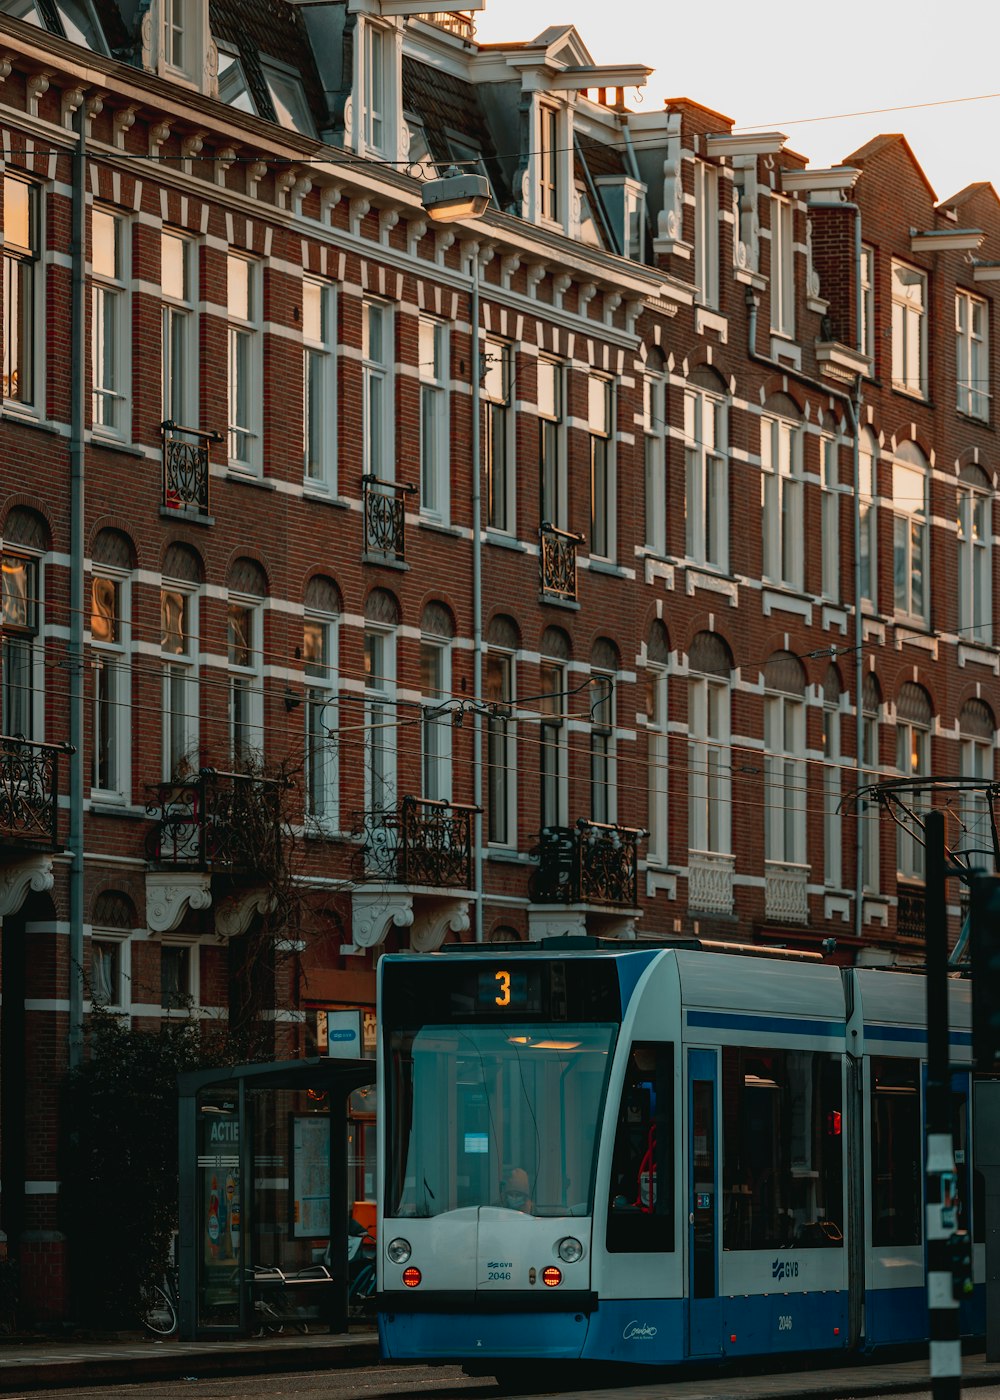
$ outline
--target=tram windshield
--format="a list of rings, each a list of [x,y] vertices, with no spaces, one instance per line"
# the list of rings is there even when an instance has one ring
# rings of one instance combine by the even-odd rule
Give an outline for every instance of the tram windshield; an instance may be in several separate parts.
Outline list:
[[[584,1215],[591,1213],[598,1124],[602,1113],[618,1024],[531,1020],[521,1024],[430,1024],[389,1033],[389,1145],[385,1210],[388,1215],[431,1217],[456,1209],[494,1205],[541,1216]]]

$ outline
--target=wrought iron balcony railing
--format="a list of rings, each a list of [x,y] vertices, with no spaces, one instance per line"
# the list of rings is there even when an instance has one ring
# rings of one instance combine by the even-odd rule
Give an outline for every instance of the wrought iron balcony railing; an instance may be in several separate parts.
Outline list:
[[[204,515],[210,514],[210,478],[209,449],[211,444],[222,442],[222,434],[181,426],[170,419],[160,423],[163,452],[163,505],[170,509],[189,509]]]
[[[582,543],[584,537],[561,529],[548,522],[543,522],[540,528],[540,580],[542,595],[575,601],[577,597],[577,546]]]
[[[396,808],[363,813],[361,857],[363,874],[367,880],[382,879],[391,883],[426,887],[467,890],[472,888],[473,819],[477,808],[445,801],[405,796]]]
[[[405,558],[405,496],[417,492],[413,484],[388,482],[371,474],[364,474],[363,479],[364,552],[401,561]]]
[[[531,879],[531,898],[538,903],[609,905],[636,908],[639,841],[647,834],[642,830],[579,819],[575,827],[549,827],[544,829],[533,853],[539,857],[539,867]]]
[[[901,883],[897,886],[897,936],[924,940],[926,932],[926,895],[924,886],[905,885]]]
[[[283,780],[204,768],[190,778],[153,785],[146,811],[155,821],[147,839],[147,857],[158,867],[205,871],[233,876],[257,876],[263,881],[274,878],[281,867],[284,833],[280,795],[289,784]]]
[[[8,849],[24,847],[51,850],[59,849],[58,822],[59,761],[61,755],[73,753],[72,745],[50,744],[26,740],[17,736],[0,736],[0,845]]]

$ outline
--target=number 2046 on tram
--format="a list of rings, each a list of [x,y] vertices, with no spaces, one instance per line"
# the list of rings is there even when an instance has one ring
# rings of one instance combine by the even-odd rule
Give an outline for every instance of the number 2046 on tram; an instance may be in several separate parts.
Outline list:
[[[457,1360],[489,1372],[529,1359],[619,1361],[655,1364],[830,1349],[868,1349],[926,1337],[923,1119],[926,1075],[925,984],[917,975],[663,947],[608,951],[597,946],[570,950],[479,948],[419,957],[388,954],[379,962],[379,1326],[383,1354],[391,1359]],[[977,1286],[961,1307],[962,1335],[984,1332],[983,1187],[972,1169],[971,1044],[968,983],[950,983],[952,1093],[957,1169],[957,1226],[973,1233]]]

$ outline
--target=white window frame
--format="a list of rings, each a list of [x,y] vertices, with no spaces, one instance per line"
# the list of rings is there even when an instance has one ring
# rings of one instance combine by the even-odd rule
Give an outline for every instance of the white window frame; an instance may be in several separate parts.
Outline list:
[[[881,883],[880,835],[881,831],[881,808],[878,802],[866,797],[860,800],[862,812],[862,846],[861,853],[863,890],[865,894],[879,895]],[[864,708],[862,719],[862,743],[863,785],[869,787],[881,781],[883,776],[880,759],[880,725],[879,712]]]
[[[874,376],[876,372],[875,357],[875,307],[874,302],[875,250],[870,245],[862,244],[859,270],[861,294],[861,325],[859,329],[859,342],[862,352],[869,360],[868,377]]]
[[[928,776],[931,771],[931,727],[909,720],[902,719],[896,714],[896,766],[901,776],[908,779]],[[912,823],[897,825],[897,878],[921,881],[925,878],[925,849]]]
[[[161,943],[161,967],[160,1016],[188,1016],[190,1006],[198,1006],[200,999],[200,962],[199,945],[190,941],[182,943],[164,939]],[[167,1004],[164,1000],[162,968],[163,968],[163,953],[168,950],[182,954],[182,963],[185,969],[186,987],[178,987],[178,1005]]]
[[[339,745],[334,737],[339,727],[338,683],[339,647],[339,617],[334,614],[307,608],[304,618],[303,664],[305,696],[305,817],[307,825],[326,833],[335,832],[339,826]],[[311,628],[320,641],[320,656],[311,655],[312,647],[306,638]]]
[[[988,421],[990,396],[989,339],[988,333],[989,307],[985,299],[958,288],[955,295],[956,323],[956,383],[958,411],[982,421]]]
[[[500,706],[509,706],[508,712],[491,713],[486,719],[487,775],[489,799],[487,822],[487,841],[490,846],[508,849],[517,848],[517,774],[516,695],[516,658],[513,652],[490,646],[486,652],[485,665],[488,700]],[[503,815],[502,832],[496,834],[500,825],[494,794],[498,789]],[[499,670],[499,685],[494,682]]]
[[[643,377],[643,435],[645,502],[645,548],[661,557],[667,553],[667,539],[666,443],[668,430],[666,418],[666,377],[661,373],[648,370]]]
[[[957,484],[958,628],[961,640],[990,647],[993,642],[992,611],[992,530],[993,496],[986,484],[960,478]]]
[[[686,507],[686,554],[693,562],[711,567],[724,574],[729,572],[728,414],[725,399],[695,387],[688,387],[684,394],[685,481]]]
[[[122,930],[94,927],[91,931],[89,970],[90,1005],[100,1007],[103,1011],[124,1014],[131,1013],[131,933]],[[103,998],[98,995],[94,967],[94,951],[97,946],[114,948],[117,966],[113,991],[109,997]]]
[[[94,565],[91,575],[91,637],[93,684],[91,796],[101,801],[128,802],[131,795],[131,737],[132,733],[130,648],[131,640],[131,578],[128,572],[103,565]],[[98,640],[93,629],[93,621],[97,613],[97,586],[99,581],[112,585],[116,600],[116,639],[109,641]],[[109,717],[109,764],[111,781],[101,782],[103,717],[106,712]]]
[[[393,158],[396,154],[397,134],[396,30],[366,16],[361,20],[360,51],[360,123],[361,153]]]
[[[263,755],[264,743],[263,712],[263,604],[259,597],[230,592],[227,601],[227,680],[229,748],[234,771],[245,771],[258,765]],[[247,634],[244,641],[251,659],[248,663],[235,659],[241,648],[238,634],[233,630],[237,612],[248,619]]]
[[[824,863],[824,883],[827,888],[840,889],[843,884],[843,824],[840,809],[842,776],[841,711],[839,697],[831,702],[823,701],[823,721]]]
[[[396,628],[383,626],[367,621],[364,631],[365,673],[365,739],[366,753],[364,769],[365,809],[368,813],[394,810],[397,802],[396,655]],[[373,682],[374,666],[378,660],[381,664],[380,685]],[[380,657],[375,656],[374,649],[380,650]]]
[[[364,473],[386,482],[395,481],[394,442],[394,384],[393,367],[394,321],[393,308],[386,302],[366,298],[362,304],[363,328],[362,358],[363,396],[363,453]],[[380,331],[377,337],[372,332],[377,325]]]
[[[568,725],[565,711],[567,679],[567,669],[564,662],[543,657],[540,664],[540,755],[539,763],[540,829],[568,826],[569,793],[568,766]]]
[[[200,723],[198,614],[199,606],[199,590],[193,585],[164,577],[161,583],[160,592],[162,686],[161,691],[162,769],[166,781],[184,777],[187,771],[197,771],[199,764]],[[164,625],[165,594],[175,595],[181,599],[186,621],[186,630],[183,634],[185,648],[181,653],[165,649],[163,643],[167,634]],[[176,720],[181,737],[179,752],[174,740]]]
[[[422,515],[441,523],[448,523],[450,516],[450,337],[448,324],[422,315],[418,321],[418,377],[420,400],[420,510]]]
[[[930,468],[898,457],[893,461],[893,552],[894,610],[897,616],[925,625],[929,616],[931,575],[930,570],[930,523],[929,508]],[[917,482],[921,484],[917,504]]]
[[[24,413],[35,418],[44,416],[45,392],[45,334],[36,334],[37,327],[44,326],[45,289],[43,249],[45,220],[44,192],[42,186],[7,170],[3,174],[5,206],[14,186],[27,190],[28,240],[26,244],[16,243],[10,224],[6,223],[3,247],[3,301],[4,323],[2,388],[4,412]],[[12,380],[16,380],[16,394],[9,393]],[[11,307],[16,301],[18,314],[12,314]],[[19,363],[12,368],[14,358]]]
[[[230,248],[227,258],[228,455],[230,469],[259,477],[262,471],[263,339],[261,318],[262,280],[260,262]],[[234,308],[233,281],[239,267],[246,267],[246,315],[242,314],[242,304]]]
[[[771,692],[764,696],[765,790],[765,860],[803,866],[806,862],[808,809],[806,786],[806,710],[804,697],[783,692]]]
[[[767,580],[798,591],[804,587],[804,533],[803,430],[799,424],[785,417],[764,415],[761,419],[761,494],[763,537],[763,574]]]
[[[966,790],[962,795],[960,808],[963,831],[959,844],[967,852],[971,846],[970,864],[985,866],[989,858],[988,854],[992,849],[992,839],[989,804],[984,794]],[[960,716],[959,770],[961,777],[993,783],[995,772],[995,742],[962,733]]]
[[[717,308],[719,304],[719,176],[717,168],[697,159],[694,163],[694,273],[697,302],[709,308]]]
[[[0,592],[0,707],[0,729],[6,737],[21,737],[39,743],[44,740],[45,705],[45,682],[44,555],[19,545],[11,545],[0,552],[4,575]],[[27,582],[30,591],[32,571],[34,577],[35,597],[27,596],[28,613],[23,622],[10,611],[13,599],[7,584],[7,562],[15,558],[29,567]],[[20,696],[27,689],[27,697],[16,702],[18,710],[23,706],[28,728],[17,727],[12,717],[9,683],[16,670],[9,657],[14,646],[27,662],[26,672],[16,671],[28,682],[15,687]]]
[[[516,535],[516,486],[514,413],[513,408],[513,345],[489,336],[482,343],[485,368],[482,380],[481,399],[484,411],[482,439],[487,498],[487,520],[489,529],[511,535]]]
[[[590,712],[590,814],[592,821],[613,825],[617,820],[616,686],[614,673],[606,671],[594,671],[591,675],[588,693]]]
[[[541,355],[538,360],[539,388],[537,407],[539,442],[539,481],[541,522],[565,530],[567,517],[566,494],[566,363]],[[542,385],[550,380],[543,399]],[[549,386],[552,390],[551,399],[548,390]]]
[[[452,802],[452,719],[450,710],[441,711],[441,706],[451,698],[451,645],[448,639],[422,634],[420,640],[421,686],[421,797],[430,800]],[[437,674],[428,675],[429,667]]]
[[[861,545],[861,596],[862,606],[868,604],[873,612],[878,610],[878,499],[877,480],[879,453],[877,440],[869,429],[861,429],[858,444],[860,537]]]
[[[841,602],[840,549],[840,510],[841,498],[839,476],[839,443],[835,437],[822,435],[819,440],[822,489],[821,511],[822,525],[822,588],[825,598],[835,602]]]
[[[732,855],[731,800],[731,684],[719,677],[691,673],[689,680],[689,848],[695,852]]]
[[[669,856],[668,796],[669,786],[668,719],[668,672],[666,666],[647,661],[646,691],[647,769],[647,864],[660,868],[667,867]]]
[[[590,374],[588,381],[588,415],[590,474],[591,520],[589,547],[591,555],[612,561],[616,556],[617,521],[616,516],[617,491],[615,439],[616,394],[614,381],[604,376]]]
[[[92,206],[91,308],[92,431],[96,435],[127,441],[130,428],[131,338],[131,232],[129,220],[118,210],[96,204]],[[111,265],[95,257],[98,221],[108,220],[114,232]]]
[[[198,307],[197,243],[169,227],[161,231],[161,315],[162,419],[183,426],[198,428],[200,421],[198,402]],[[180,248],[182,284],[179,293],[168,290],[164,255],[168,240]]]
[[[892,388],[914,397],[926,398],[928,390],[927,367],[927,333],[928,281],[926,273],[895,259],[891,265],[892,348]]]
[[[771,278],[770,297],[772,333],[788,339],[795,339],[795,271],[794,248],[794,208],[791,201],[776,195],[771,196]]]
[[[538,101],[538,140],[534,148],[537,153],[537,205],[539,222],[563,227],[566,219],[566,203],[567,181],[565,154],[568,143],[565,134],[568,117],[565,109],[551,102]]]
[[[335,336],[336,314],[335,288],[329,282],[307,276],[303,280],[303,480],[307,490],[331,494],[336,492],[337,452],[336,418],[337,406],[336,341]]]

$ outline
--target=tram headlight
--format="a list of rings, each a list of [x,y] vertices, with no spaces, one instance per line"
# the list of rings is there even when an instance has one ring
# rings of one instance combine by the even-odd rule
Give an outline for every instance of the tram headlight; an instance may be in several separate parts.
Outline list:
[[[560,1259],[567,1263],[576,1263],[582,1258],[584,1251],[582,1243],[576,1237],[565,1237],[557,1243],[557,1252]]]
[[[390,1241],[386,1251],[388,1259],[395,1265],[405,1265],[411,1257],[412,1251],[410,1243],[402,1237],[397,1237]]]

